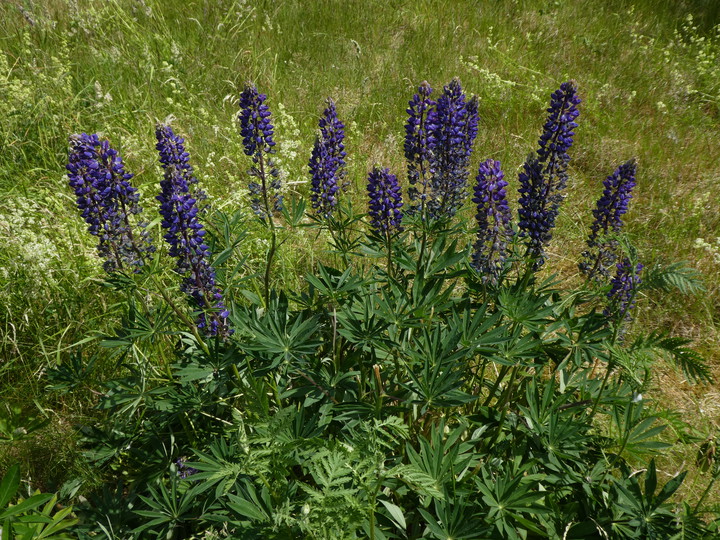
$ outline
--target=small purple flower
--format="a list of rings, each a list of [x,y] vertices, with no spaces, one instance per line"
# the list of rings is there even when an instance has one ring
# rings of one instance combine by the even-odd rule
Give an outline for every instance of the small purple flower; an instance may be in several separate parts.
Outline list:
[[[484,282],[496,284],[502,271],[507,254],[507,244],[512,238],[511,215],[506,196],[506,186],[509,184],[505,181],[500,162],[490,159],[480,164],[475,188],[473,201],[477,206],[476,219],[478,223],[477,239],[472,259],[472,265],[483,274],[482,278]]]
[[[636,184],[635,178],[636,166],[635,160],[630,160],[616,169],[613,174],[604,179],[604,191],[593,212],[595,218],[587,242],[588,250],[583,253],[584,260],[579,266],[580,270],[592,280],[596,275],[607,276],[608,270],[614,263],[617,258],[618,241],[607,236],[621,231],[623,225],[622,216],[627,212],[630,199],[632,198],[632,190]]]
[[[608,300],[608,304],[604,312],[606,316],[620,319],[631,320],[630,311],[635,306],[635,297],[637,289],[641,282],[640,274],[644,266],[638,262],[634,269],[628,258],[624,258],[621,262],[616,265],[616,273],[611,282],[611,289],[607,296]]]
[[[574,128],[578,126],[575,121],[579,114],[577,107],[581,100],[577,95],[577,89],[574,82],[570,81],[562,84],[559,89],[552,94],[547,118],[536,155],[529,156],[519,176],[520,188],[520,198],[519,221],[520,235],[528,238],[528,254],[535,260],[534,267],[539,268],[544,262],[544,247],[552,237],[551,230],[554,226],[560,204],[564,197],[563,192],[566,186],[569,157],[567,153],[573,142]]]
[[[181,479],[185,479],[199,472],[199,470],[192,467],[185,465],[186,461],[185,458],[179,458],[174,462],[177,467],[177,473]]]
[[[419,86],[418,91],[409,102],[409,106],[407,110],[408,118],[405,128],[406,133],[404,147],[404,151],[407,162],[408,178],[410,187],[408,191],[409,200],[414,204],[412,211],[419,205],[423,207],[427,196],[428,184],[432,174],[431,165],[433,153],[432,149],[435,144],[434,133],[437,127],[434,122],[435,116],[432,112],[437,104],[429,97],[434,89],[425,81]]]
[[[271,113],[265,102],[268,97],[264,94],[260,94],[255,86],[248,83],[240,96],[240,110],[239,117],[245,153],[252,157],[253,165],[249,171],[251,177],[257,178],[259,182],[252,181],[248,187],[251,194],[251,205],[255,213],[262,218],[266,218],[282,209],[282,197],[279,193],[281,186],[279,171],[269,156],[275,153],[275,143],[273,139],[274,129],[270,119]]]
[[[444,89],[443,94],[438,98],[435,109],[430,110],[428,123],[433,125],[430,167],[432,171],[430,199],[428,203],[429,216],[433,218],[448,218],[453,216],[461,206],[466,196],[465,190],[469,173],[469,163],[473,143],[477,134],[478,116],[478,107],[476,97],[467,102],[458,79],[453,79]]]
[[[327,99],[328,105],[319,121],[320,134],[316,138],[309,164],[311,179],[311,196],[312,206],[321,217],[331,217],[337,203],[336,194],[340,188],[345,172],[344,129],[343,123],[338,119],[335,105],[332,99]]]
[[[104,268],[107,272],[122,270],[127,266],[136,268],[143,265],[145,253],[154,251],[143,223],[139,223],[140,231],[134,231],[129,216],[141,213],[138,191],[129,183],[133,175],[125,172],[123,162],[117,151],[111,148],[107,140],[100,140],[96,134],[82,134],[70,136],[70,148],[67,168],[69,184],[75,191],[77,204],[88,226],[88,232],[99,238],[98,253],[105,259]]]
[[[376,166],[368,176],[369,214],[371,218],[371,225],[376,232],[383,235],[389,235],[394,231],[402,231],[401,223],[403,215],[400,209],[403,204],[399,183],[395,175],[391,174],[387,168],[382,169]]]
[[[199,311],[197,326],[211,336],[219,334],[226,337],[230,332],[227,322],[228,313],[223,302],[222,291],[216,286],[215,271],[209,261],[212,254],[203,240],[206,232],[197,217],[198,213],[197,199],[190,194],[190,186],[198,182],[193,175],[193,170],[189,163],[189,154],[185,151],[184,139],[174,134],[169,125],[158,125],[156,130],[157,148],[165,175],[161,183],[161,194],[156,197],[160,204],[160,213],[163,218],[162,226],[167,230],[164,237],[170,246],[169,254],[176,259],[176,271],[184,277],[181,289],[193,298]]]

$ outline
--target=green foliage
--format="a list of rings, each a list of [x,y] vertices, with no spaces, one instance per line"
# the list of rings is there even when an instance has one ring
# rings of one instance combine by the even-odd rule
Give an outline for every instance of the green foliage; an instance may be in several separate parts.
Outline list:
[[[644,280],[644,287],[669,292],[676,290],[684,294],[696,294],[706,290],[701,278],[701,274],[695,269],[682,262],[677,262],[666,265],[656,264],[646,272]]]
[[[45,538],[59,540],[73,538],[65,531],[79,522],[72,514],[74,508],[70,507],[56,509],[57,495],[36,492],[25,498],[17,495],[20,488],[20,473],[19,466],[13,465],[0,480],[0,524],[2,524],[2,538],[22,540],[28,540]]]
[[[391,277],[381,265],[319,266],[302,291],[272,293],[267,307],[257,295],[245,294],[245,305],[233,305],[231,319],[237,332],[228,340],[202,340],[184,331],[160,331],[176,340],[174,361],[158,367],[145,359],[155,340],[128,329],[144,319],[154,328],[153,314],[136,313],[140,304],[128,300],[124,327],[103,343],[118,352],[124,375],[103,381],[98,408],[110,415],[85,433],[86,454],[108,483],[121,470],[130,485],[113,493],[107,485],[80,510],[99,524],[94,530],[87,521],[80,530],[130,536],[181,537],[202,533],[257,538],[443,538],[508,537],[582,538],[595,533],[628,538],[677,534],[685,523],[698,527],[692,510],[681,520],[668,500],[682,482],[682,474],[658,491],[654,461],[650,461],[643,491],[634,468],[667,448],[658,416],[647,410],[640,395],[653,362],[665,354],[698,378],[709,374],[684,341],[657,334],[632,339],[619,338],[609,319],[598,314],[593,295],[566,293],[523,272],[492,289],[479,286],[474,269],[462,264],[466,254],[444,232],[424,244],[415,242],[416,231],[408,230],[393,241],[393,256],[398,263]],[[51,372],[52,387],[58,392],[72,391],[81,368],[76,361]],[[599,358],[606,362],[602,379],[594,372]],[[123,287],[130,300],[138,293],[136,287]],[[533,263],[518,259],[520,271]],[[367,238],[369,252],[378,247]]]

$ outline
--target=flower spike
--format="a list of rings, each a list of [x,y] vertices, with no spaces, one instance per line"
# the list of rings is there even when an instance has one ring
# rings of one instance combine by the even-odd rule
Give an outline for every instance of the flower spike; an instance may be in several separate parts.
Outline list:
[[[117,151],[112,148],[107,140],[100,140],[97,134],[82,134],[70,136],[70,148],[67,168],[69,184],[75,191],[77,205],[88,226],[88,232],[99,238],[98,253],[105,259],[104,268],[107,272],[119,271],[127,267],[138,267],[143,265],[145,255],[154,250],[143,223],[139,223],[140,231],[135,232],[128,216],[140,214],[141,210],[137,189],[130,184],[133,175],[125,172],[123,161]]]
[[[480,164],[475,188],[473,201],[477,208],[476,218],[478,225],[477,238],[471,264],[482,274],[482,280],[487,283],[497,284],[507,256],[507,246],[513,235],[511,224],[511,215],[506,196],[507,181],[505,181],[500,162],[490,159]]]
[[[552,94],[548,115],[536,154],[529,156],[519,176],[520,188],[520,198],[519,221],[520,235],[527,238],[528,253],[534,260],[533,268],[538,269],[544,262],[544,247],[550,240],[560,204],[564,197],[563,192],[567,183],[568,151],[573,142],[574,130],[579,113],[577,106],[581,101],[577,94],[577,89],[573,80],[562,84],[559,89]]]
[[[251,205],[255,214],[264,219],[282,210],[282,197],[279,192],[281,188],[280,173],[270,156],[275,153],[274,130],[270,117],[271,113],[265,102],[267,96],[258,92],[257,88],[251,84],[247,84],[240,96],[240,110],[239,117],[243,139],[244,151],[248,156],[252,157],[253,165],[248,173],[259,180],[251,182],[248,186],[251,196]]]
[[[164,236],[170,247],[170,255],[176,259],[176,272],[184,277],[181,288],[184,292],[192,297],[199,311],[197,326],[211,336],[217,335],[228,336],[230,332],[227,320],[229,313],[224,305],[222,292],[216,284],[215,270],[210,263],[211,252],[204,241],[205,232],[204,227],[197,217],[198,211],[197,200],[190,192],[190,185],[197,183],[184,144],[184,139],[174,134],[170,126],[159,124],[156,129],[157,147],[164,172],[164,178],[160,183],[162,192],[156,197],[160,204],[160,212],[163,218],[162,225],[167,231]]]
[[[403,204],[399,184],[395,175],[391,174],[387,168],[382,169],[377,166],[369,173],[367,189],[369,197],[369,214],[371,218],[371,225],[376,232],[385,235],[390,234],[394,231],[402,231],[401,223],[403,215],[400,209]]]
[[[311,200],[313,209],[322,217],[331,217],[337,203],[336,194],[339,190],[345,175],[345,163],[344,158],[347,154],[344,150],[344,124],[338,119],[335,104],[332,100],[327,99],[328,105],[319,121],[319,134],[316,138],[309,163],[311,178]]]
[[[632,191],[636,184],[635,178],[636,168],[636,160],[630,160],[617,168],[613,173],[604,180],[604,191],[593,212],[595,218],[587,242],[588,249],[583,254],[584,260],[579,266],[580,270],[590,279],[594,279],[598,276],[608,276],[608,270],[616,262],[618,246],[617,240],[607,237],[615,233],[619,233],[623,225],[622,216],[627,212],[630,199],[632,198]]]

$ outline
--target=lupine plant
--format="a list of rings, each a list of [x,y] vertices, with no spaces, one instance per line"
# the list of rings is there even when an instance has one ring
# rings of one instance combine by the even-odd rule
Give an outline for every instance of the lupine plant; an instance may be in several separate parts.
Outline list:
[[[160,162],[164,171],[164,179],[160,182],[161,192],[156,198],[160,203],[160,213],[163,218],[162,225],[167,231],[164,237],[170,246],[169,254],[176,259],[175,271],[183,277],[182,290],[192,297],[199,311],[197,326],[212,336],[219,334],[226,335],[229,331],[227,325],[228,312],[225,308],[222,292],[216,284],[215,271],[210,262],[211,253],[204,239],[206,232],[198,217],[198,200],[190,194],[190,188],[197,183],[189,159],[189,154],[185,150],[184,139],[174,134],[171,127],[166,125],[158,125],[156,130],[157,148]]]
[[[519,225],[521,237],[527,237],[527,252],[535,261],[535,268],[539,268],[544,262],[544,247],[552,238],[552,231],[563,198],[568,176],[567,169],[570,159],[568,152],[573,142],[574,130],[577,126],[576,120],[579,115],[578,105],[580,101],[575,83],[571,81],[562,84],[558,90],[552,94],[546,122],[539,140],[539,147],[535,154],[531,154],[523,165],[523,171],[519,174],[520,192]]]
[[[508,244],[514,234],[511,225],[511,214],[507,200],[505,187],[509,184],[504,180],[504,175],[499,161],[488,160],[480,164],[475,188],[473,201],[477,208],[476,218],[478,225],[477,240],[475,244],[472,259],[472,265],[481,273],[481,280],[496,284],[502,274],[508,254]]]
[[[621,262],[617,263],[615,276],[611,279],[611,290],[607,293],[608,301],[608,306],[603,312],[608,316],[615,316],[619,318],[630,319],[630,311],[635,305],[635,297],[641,281],[640,275],[643,268],[641,263],[633,265],[626,256]]]
[[[469,174],[469,162],[474,141],[477,135],[479,118],[477,97],[467,100],[458,79],[453,79],[444,89],[433,108],[429,109],[426,130],[429,126],[433,133],[429,137],[423,133],[422,124],[418,125],[417,145],[428,145],[430,150],[429,158],[431,175],[429,197],[427,204],[429,217],[437,219],[452,218],[463,203],[466,196],[466,187]],[[422,111],[424,103],[419,106],[419,111],[411,111],[411,117]],[[418,150],[417,160],[424,150]]]
[[[251,157],[253,164],[248,171],[248,175],[254,179],[247,185],[251,198],[251,208],[268,228],[271,236],[271,244],[268,250],[264,279],[264,293],[266,304],[269,304],[271,270],[277,247],[277,235],[274,217],[282,208],[282,202],[280,172],[271,158],[275,152],[274,129],[270,119],[271,115],[269,108],[265,103],[267,96],[258,92],[255,85],[248,83],[240,96],[240,110],[239,118],[245,154]]]
[[[619,245],[617,239],[612,236],[620,233],[623,225],[622,217],[628,210],[629,201],[632,197],[632,191],[636,184],[635,178],[636,164],[634,160],[630,160],[616,169],[614,173],[605,179],[603,195],[598,199],[596,207],[593,211],[594,220],[587,241],[588,250],[583,253],[583,260],[578,267],[590,279],[595,279],[597,275],[607,277],[610,269],[618,257]]]
[[[337,205],[337,194],[343,185],[345,174],[345,159],[346,153],[344,149],[344,125],[338,118],[335,104],[332,99],[328,99],[327,106],[319,121],[319,133],[316,137],[309,163],[310,174],[312,180],[310,189],[311,194],[312,207],[320,217],[329,218]]]
[[[403,203],[400,187],[397,177],[390,173],[389,169],[376,166],[368,175],[367,188],[369,203],[368,215],[370,219],[370,224],[375,233],[382,238],[385,243],[388,256],[387,262],[388,270],[392,270],[392,259],[391,242],[394,234],[403,230],[402,223],[403,214],[401,210]]]
[[[421,215],[425,218],[425,207],[428,195],[429,184],[432,173],[431,165],[433,158],[433,150],[435,146],[436,116],[433,112],[436,104],[430,97],[433,90],[425,80],[419,87],[417,92],[409,102],[408,117],[405,127],[406,132],[404,146],[405,157],[407,162],[408,190],[408,197],[411,204],[409,211],[413,212],[419,209]]]
[[[133,175],[125,171],[123,162],[119,154],[110,145],[108,140],[99,138],[97,134],[82,134],[70,136],[70,149],[67,169],[70,186],[74,189],[77,199],[77,205],[88,226],[88,232],[98,238],[99,242],[97,247],[99,255],[105,259],[104,267],[107,272],[142,266],[145,254],[154,250],[142,223],[138,223],[138,227],[133,226],[131,216],[138,215],[141,211],[137,189],[130,184]]]
[[[554,94],[539,149],[524,165],[520,178],[520,222],[514,226],[500,162],[490,159],[479,164],[473,200],[477,227],[471,241],[453,226],[426,231],[427,219],[448,223],[466,198],[469,159],[477,128],[477,102],[465,100],[458,81],[452,81],[434,104],[426,82],[410,102],[405,148],[412,205],[424,219],[403,219],[401,182],[386,168],[375,166],[367,175],[367,214],[359,220],[335,220],[333,227],[358,245],[336,267],[319,260],[298,289],[271,288],[271,250],[263,278],[222,267],[232,251],[244,247],[229,234],[233,220],[210,207],[199,223],[193,173],[183,141],[167,126],[159,126],[161,213],[173,268],[196,303],[198,320],[146,302],[146,288],[170,285],[162,281],[163,253],[138,250],[148,259],[141,272],[122,258],[107,268],[116,283],[124,275],[127,311],[115,336],[102,336],[103,350],[117,350],[121,371],[98,379],[98,409],[109,414],[84,429],[82,443],[97,476],[76,509],[80,522],[73,529],[80,537],[165,538],[511,538],[712,538],[718,530],[703,520],[705,508],[672,502],[685,476],[680,472],[661,484],[655,462],[673,437],[663,437],[665,411],[646,397],[652,364],[664,357],[693,380],[709,380],[708,368],[684,340],[641,330],[628,314],[641,308],[638,250],[619,239],[617,273],[611,281],[593,280],[577,291],[539,280],[541,263],[553,263],[545,251],[568,177],[567,165],[579,100],[575,83],[565,83]],[[273,131],[264,95],[250,85],[242,93],[241,132],[246,153],[252,157],[251,206],[274,234],[277,207]],[[312,217],[319,223],[350,213],[348,197],[336,198],[343,153],[342,128],[330,101],[310,160]],[[93,235],[117,193],[98,188],[100,161],[97,137],[72,138],[69,177]],[[620,169],[595,213],[597,234],[616,233],[630,188],[630,169]],[[47,372],[51,390],[65,393],[87,379],[92,360],[83,369],[81,353]],[[246,288],[255,278],[263,280],[264,298]],[[220,290],[243,292],[226,304]],[[292,219],[287,228],[312,225],[311,220]],[[527,243],[513,241],[516,227]],[[228,254],[211,262],[211,251]],[[172,295],[162,289],[163,302],[172,302]],[[707,488],[720,476],[718,466]]]

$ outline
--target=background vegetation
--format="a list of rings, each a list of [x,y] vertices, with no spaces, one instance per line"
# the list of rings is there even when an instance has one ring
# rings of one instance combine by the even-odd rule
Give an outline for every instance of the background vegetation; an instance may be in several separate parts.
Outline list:
[[[490,157],[502,160],[510,182],[536,140],[549,93],[566,79],[577,81],[583,101],[571,167],[571,181],[550,252],[551,268],[570,286],[580,281],[575,267],[590,225],[590,212],[603,180],[619,163],[638,157],[638,184],[625,227],[645,266],[681,260],[701,273],[707,291],[700,295],[654,292],[639,301],[636,325],[689,338],[710,364],[716,378],[720,375],[720,188],[720,34],[718,5],[711,1],[462,2],[190,1],[178,4],[156,1],[14,1],[0,3],[0,305],[3,311],[0,329],[0,471],[17,462],[33,486],[55,491],[84,464],[77,454],[75,426],[92,416],[96,399],[89,387],[61,397],[46,392],[45,370],[70,357],[73,343],[114,327],[120,318],[113,293],[102,286],[102,268],[78,214],[64,173],[69,133],[102,132],[119,148],[146,201],[152,201],[160,175],[154,152],[153,124],[172,115],[177,129],[186,135],[199,179],[219,210],[244,210],[248,215],[246,166],[236,122],[238,93],[248,79],[269,95],[288,198],[308,194],[307,160],[324,97],[332,95],[347,126],[351,196],[362,209],[368,168],[378,161],[403,175],[402,140],[406,103],[422,79],[438,87],[458,75],[466,91],[479,96],[481,122],[472,165]],[[719,394],[714,386],[690,385],[670,366],[656,364],[650,399],[674,407],[680,442],[658,463],[658,475],[667,479],[688,468],[684,497],[697,499],[704,486],[695,455],[713,447],[720,417]],[[306,272],[323,258],[313,233],[305,233],[282,251],[274,278],[288,288],[299,287]],[[244,251],[250,269],[261,266],[267,239],[250,221]],[[100,350],[99,377],[114,370],[114,359]],[[461,215],[469,221],[473,213],[469,205]],[[150,226],[159,238],[159,221]]]

